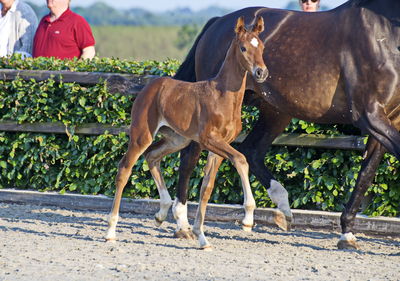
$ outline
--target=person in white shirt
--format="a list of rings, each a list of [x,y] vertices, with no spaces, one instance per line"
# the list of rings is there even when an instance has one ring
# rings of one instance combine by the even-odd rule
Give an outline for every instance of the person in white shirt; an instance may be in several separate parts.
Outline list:
[[[0,57],[8,56],[14,53],[20,53],[23,57],[32,55],[32,48],[33,40],[38,23],[38,20],[36,15],[32,8],[21,0],[0,0],[1,7],[0,24]]]

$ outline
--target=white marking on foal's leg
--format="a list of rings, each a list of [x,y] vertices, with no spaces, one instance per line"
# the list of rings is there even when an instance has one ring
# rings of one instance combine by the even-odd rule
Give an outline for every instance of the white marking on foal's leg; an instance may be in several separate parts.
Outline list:
[[[199,221],[199,216],[196,216],[196,219],[193,228],[193,233],[197,236],[200,248],[204,250],[210,250],[212,249],[211,245],[206,238],[205,234],[204,233],[204,227]]]
[[[245,211],[245,216],[243,220],[242,221],[242,228],[244,231],[251,232],[254,224],[254,212],[256,205],[255,201],[250,191],[251,196],[248,197],[248,199],[245,195],[244,207]]]
[[[187,210],[187,204],[183,204],[176,198],[173,205],[172,210],[173,214],[177,224],[177,232],[181,230],[185,231],[189,231],[190,229],[190,225],[188,221]]]
[[[211,251],[212,249],[211,245],[209,243],[206,238],[204,234],[204,232],[202,232],[198,235],[198,239],[200,247],[200,248],[206,251]]]
[[[106,236],[106,240],[109,241],[115,241],[116,239],[116,226],[119,218],[118,214],[117,216],[112,216],[111,213],[110,214],[108,217],[108,228]]]
[[[242,222],[242,229],[245,231],[251,231],[254,224],[254,212],[256,205],[252,192],[250,184],[248,175],[249,169],[247,162],[244,156],[240,153],[234,157],[233,162],[240,176],[243,190],[244,200],[243,206],[245,211],[245,216]]]
[[[286,217],[292,217],[292,213],[290,207],[288,199],[288,193],[286,189],[278,182],[275,180],[271,180],[270,184],[270,188],[267,189],[269,196],[273,202],[277,205],[278,209],[282,211]]]
[[[160,201],[160,209],[155,215],[155,222],[156,226],[160,226],[163,221],[165,221],[166,218],[168,214],[169,209],[173,202],[169,194],[167,189],[161,189],[160,191],[159,189]]]

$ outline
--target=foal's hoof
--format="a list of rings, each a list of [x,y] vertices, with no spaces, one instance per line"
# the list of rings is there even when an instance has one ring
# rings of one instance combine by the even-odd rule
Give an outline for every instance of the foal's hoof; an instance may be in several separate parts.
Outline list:
[[[213,250],[211,246],[212,245],[205,245],[207,246],[202,246],[200,249],[203,251],[211,252]]]
[[[190,229],[188,230],[182,230],[182,229],[180,230],[175,232],[174,235],[175,238],[185,239],[190,240],[194,240],[196,237],[194,233]]]
[[[106,238],[105,241],[107,243],[116,243],[116,238]]]
[[[285,216],[284,213],[277,209],[276,211],[275,209],[274,221],[277,226],[281,229],[285,231],[289,231],[291,230],[292,218],[293,217]]]
[[[242,226],[242,230],[246,232],[252,232],[252,229],[253,225],[249,225],[243,224]]]
[[[352,240],[339,240],[339,242],[337,244],[338,249],[356,250],[359,250],[360,248],[356,241]]]

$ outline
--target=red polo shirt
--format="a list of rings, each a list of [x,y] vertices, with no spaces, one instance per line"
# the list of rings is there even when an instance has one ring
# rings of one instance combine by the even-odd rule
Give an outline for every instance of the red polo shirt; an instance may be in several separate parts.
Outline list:
[[[33,57],[55,57],[61,59],[72,59],[75,57],[80,57],[84,48],[95,45],[95,41],[90,27],[86,20],[81,16],[68,9],[55,21],[50,22],[50,14],[43,17],[39,24],[34,38],[33,51]]]

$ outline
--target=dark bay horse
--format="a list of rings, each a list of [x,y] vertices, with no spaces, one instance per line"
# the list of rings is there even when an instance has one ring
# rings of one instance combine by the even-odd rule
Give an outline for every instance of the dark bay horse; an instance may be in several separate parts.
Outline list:
[[[131,113],[130,138],[127,152],[120,161],[116,182],[116,192],[109,220],[109,225],[106,237],[108,241],[116,240],[116,225],[118,220],[120,203],[123,190],[130,176],[132,168],[141,154],[144,154],[160,195],[161,207],[156,216],[157,221],[161,223],[167,215],[168,210],[172,203],[163,179],[160,168],[160,162],[165,155],[181,150],[192,141],[196,141],[201,148],[209,151],[209,155],[202,187],[200,203],[193,231],[199,239],[201,248],[209,248],[209,244],[204,236],[203,225],[206,206],[210,195],[207,190],[212,188],[214,181],[214,167],[219,165],[225,157],[231,160],[240,175],[245,196],[244,205],[246,213],[243,224],[251,228],[253,224],[253,212],[255,208],[255,204],[248,177],[249,168],[244,156],[229,145],[241,133],[241,111],[247,77],[248,73],[257,83],[262,83],[268,75],[268,71],[263,60],[264,45],[258,36],[264,29],[263,17],[259,16],[251,29],[246,29],[243,17],[238,17],[231,27],[234,36],[230,40],[226,56],[215,78],[199,82],[186,82],[164,77],[158,78],[146,86],[138,95],[133,104]],[[161,140],[152,144],[154,138],[159,129],[163,136]]]
[[[246,86],[246,100],[251,100],[260,110],[259,119],[239,149],[247,158],[251,171],[263,185],[267,187],[270,197],[284,213],[290,223],[291,213],[287,209],[287,203],[281,195],[279,200],[274,199],[274,195],[277,191],[282,193],[282,187],[274,178],[264,163],[265,155],[273,140],[282,133],[293,117],[317,123],[332,123],[353,124],[369,136],[361,168],[354,191],[341,216],[342,235],[338,244],[338,248],[357,248],[356,237],[352,234],[354,220],[364,194],[374,178],[377,167],[386,151],[393,153],[400,161],[400,0],[351,0],[330,11],[314,13],[308,13],[259,7],[246,8],[219,18],[210,19],[198,37],[175,77],[187,81],[203,80],[214,76],[222,63],[230,41],[234,37],[231,27],[238,16],[244,16],[247,23],[252,23],[257,16],[263,16],[267,28],[260,36],[268,51],[264,53],[264,59],[270,71],[270,75],[263,84],[258,84],[250,77]],[[192,142],[181,154],[180,178],[178,185],[178,199],[173,209],[183,209],[186,205],[186,197],[189,177],[198,158],[200,150],[198,144]],[[178,221],[187,219],[177,216],[186,212],[180,211],[176,216]]]

